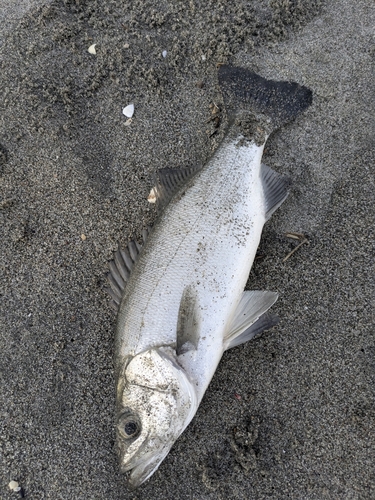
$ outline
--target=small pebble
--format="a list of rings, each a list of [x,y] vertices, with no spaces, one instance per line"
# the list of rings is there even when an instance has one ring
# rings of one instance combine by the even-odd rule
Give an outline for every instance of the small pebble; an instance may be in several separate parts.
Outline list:
[[[126,120],[125,124],[123,125],[128,126],[132,123],[132,118],[128,118],[128,120]]]
[[[7,198],[9,199],[5,199],[0,202],[0,210],[3,209],[9,208],[14,202],[15,200],[15,198]]]
[[[166,58],[167,54],[167,52],[165,49],[162,53],[163,58]]]
[[[133,116],[134,112],[134,104],[130,104],[123,108],[123,113],[127,118],[131,118]]]
[[[91,54],[96,55],[96,50],[95,48],[96,44],[92,44],[88,49],[88,52]]]
[[[8,487],[12,490],[16,490],[16,488],[19,488],[19,483],[16,481],[13,480],[9,482]],[[18,489],[17,491],[19,491]]]
[[[206,56],[204,55],[201,56],[202,61],[206,61]]]
[[[123,47],[126,49],[128,49],[130,45],[127,43],[125,43]]]
[[[82,233],[81,236],[82,241],[85,241],[87,237],[86,236],[86,235]]]

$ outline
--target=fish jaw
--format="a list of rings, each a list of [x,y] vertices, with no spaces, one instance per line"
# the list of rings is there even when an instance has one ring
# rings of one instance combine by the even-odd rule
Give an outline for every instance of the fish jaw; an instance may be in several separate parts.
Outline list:
[[[194,416],[198,406],[195,388],[178,362],[175,351],[170,347],[160,347],[142,352],[126,362],[124,369],[118,380],[117,420],[117,445],[121,471],[126,472],[131,471],[129,478],[129,486],[135,488],[148,479],[159,466],[168,453],[174,443]]]
[[[138,465],[131,469],[131,472],[127,482],[129,489],[134,489],[138,487],[150,478],[159,467],[164,459],[168,454],[170,450],[170,447],[168,447],[159,454],[155,456],[151,456],[149,460],[144,461]]]

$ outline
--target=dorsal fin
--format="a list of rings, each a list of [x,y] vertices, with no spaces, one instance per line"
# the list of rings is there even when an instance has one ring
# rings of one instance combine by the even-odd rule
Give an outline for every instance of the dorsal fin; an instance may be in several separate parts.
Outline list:
[[[265,199],[266,205],[266,219],[268,220],[277,209],[283,202],[287,197],[289,193],[288,190],[290,183],[289,179],[280,175],[274,171],[266,165],[262,163],[261,168],[261,176]]]
[[[114,253],[114,260],[110,261],[109,266],[110,272],[106,275],[110,285],[110,287],[105,288],[111,297],[110,306],[117,312],[123,293],[125,287],[135,263],[143,247],[135,240],[131,240],[125,248],[121,249],[119,244],[117,249]],[[147,228],[142,231],[143,244],[145,243],[151,228]]]
[[[158,211],[164,208],[182,185],[195,175],[203,167],[199,166],[192,166],[189,167],[173,169],[169,168],[164,168],[157,171],[154,177],[155,186],[151,190],[148,199],[149,202],[157,204]]]

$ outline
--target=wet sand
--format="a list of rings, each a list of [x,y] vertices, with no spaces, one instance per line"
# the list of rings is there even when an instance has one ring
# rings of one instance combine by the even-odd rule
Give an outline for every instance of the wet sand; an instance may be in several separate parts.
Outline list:
[[[0,2],[0,57],[0,239],[1,243],[0,418],[0,499],[19,498],[7,486],[10,480],[18,480],[26,499],[283,499],[371,499],[375,497],[375,324],[374,89],[374,40],[375,8],[371,0],[300,1],[298,8],[281,1],[233,2],[140,2],[59,1]],[[216,76],[218,62],[246,66],[268,78],[294,80],[313,89],[313,106],[293,123],[273,133],[266,147],[264,162],[293,181],[290,196],[265,227],[256,261],[249,277],[248,288],[276,290],[280,297],[273,309],[281,319],[277,327],[249,343],[226,352],[196,416],[150,481],[134,492],[127,491],[125,477],[119,473],[114,450],[114,383],[113,372],[114,318],[105,291],[105,273],[118,241],[124,244],[156,219],[155,209],[146,202],[155,169],[205,163],[225,133],[226,118]],[[286,232],[302,233],[309,240],[283,264],[283,259],[299,242],[285,237]],[[121,109],[131,102],[136,106],[132,122],[128,125]],[[214,104],[220,109],[217,120],[211,120]],[[96,55],[88,54],[88,46],[96,43]]]

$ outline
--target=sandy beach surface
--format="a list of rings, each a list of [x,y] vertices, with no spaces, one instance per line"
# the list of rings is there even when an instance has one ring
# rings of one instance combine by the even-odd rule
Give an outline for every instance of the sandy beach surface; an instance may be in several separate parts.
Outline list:
[[[0,232],[1,298],[0,363],[0,499],[126,499],[354,499],[375,499],[375,229],[374,122],[375,6],[373,0],[338,0],[172,1],[0,0]],[[128,492],[125,477],[119,473],[114,447],[114,391],[113,358],[115,318],[104,290],[108,265],[118,241],[124,245],[155,220],[155,209],[146,202],[155,169],[203,164],[219,144],[226,129],[226,116],[217,81],[217,64],[229,63],[250,68],[268,78],[297,81],[311,88],[315,97],[308,111],[272,135],[266,147],[264,162],[293,181],[290,196],[265,228],[247,288],[278,291],[280,298],[273,308],[280,318],[278,326],[251,342],[225,353],[197,414],[153,477],[136,491]],[[302,233],[308,241],[283,263],[298,241],[284,237],[286,232]],[[136,108],[130,124],[121,110],[131,102]],[[23,488],[17,493],[7,487],[13,479]],[[87,51],[95,43],[96,55]]]

